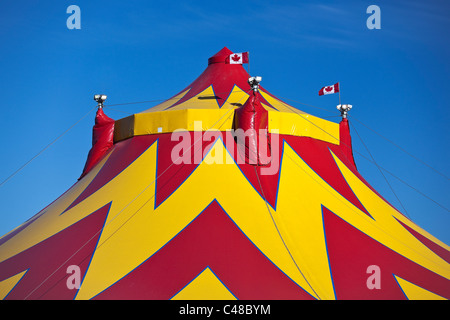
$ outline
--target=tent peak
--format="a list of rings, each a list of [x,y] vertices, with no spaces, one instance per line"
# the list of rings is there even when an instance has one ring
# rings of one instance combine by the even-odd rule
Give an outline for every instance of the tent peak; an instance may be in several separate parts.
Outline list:
[[[227,57],[233,53],[231,50],[226,47],[224,47],[214,55],[208,59],[208,65],[214,63],[225,63],[226,57]]]
[[[232,54],[233,52],[225,46],[226,47],[224,47],[213,56],[211,57],[214,57],[228,55]]]

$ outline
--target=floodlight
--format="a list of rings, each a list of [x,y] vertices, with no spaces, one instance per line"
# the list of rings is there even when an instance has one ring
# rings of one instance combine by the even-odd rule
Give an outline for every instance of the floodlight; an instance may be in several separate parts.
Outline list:
[[[255,77],[250,77],[248,80],[249,85],[252,87],[253,91],[258,91],[259,89],[259,82],[261,82],[262,78],[263,77],[257,76]]]
[[[100,103],[105,101],[107,99],[107,95],[101,94],[98,94],[94,95],[94,100]]]
[[[101,108],[103,107],[103,103],[107,98],[107,96],[103,94],[97,94],[95,95],[94,96],[94,100],[98,103],[98,107]]]
[[[352,109],[352,105],[346,104],[339,104],[338,106],[337,104],[337,109],[342,112],[341,113],[342,118],[347,118],[347,114],[350,109]]]

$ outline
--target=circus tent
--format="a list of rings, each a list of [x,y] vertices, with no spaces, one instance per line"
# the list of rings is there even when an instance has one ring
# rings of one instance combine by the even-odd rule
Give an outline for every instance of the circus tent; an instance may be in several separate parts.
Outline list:
[[[187,87],[162,103],[142,112],[114,121],[99,106],[93,131],[93,145],[79,180],[56,200],[20,226],[0,238],[0,299],[181,299],[185,300],[200,299],[300,299],[323,300],[346,299],[450,299],[450,254],[448,246],[418,226],[389,203],[361,176],[354,161],[348,119],[344,118],[338,123],[319,118],[290,106],[258,84],[253,88],[243,64],[233,61],[244,57],[224,48],[209,59],[205,71]]]

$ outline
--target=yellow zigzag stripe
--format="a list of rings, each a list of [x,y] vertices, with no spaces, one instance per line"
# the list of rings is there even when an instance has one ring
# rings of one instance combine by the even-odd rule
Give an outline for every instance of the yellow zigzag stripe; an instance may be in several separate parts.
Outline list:
[[[200,273],[197,277],[178,293],[171,300],[234,300],[236,299],[230,292],[222,283],[211,270],[208,266],[205,270]]]
[[[116,206],[114,201],[105,227],[99,242],[100,246],[93,257],[89,271],[78,294],[77,299],[88,299],[119,280],[153,254],[177,234],[199,214],[212,200],[216,199],[233,220],[261,251],[290,277],[306,290],[308,285],[300,275],[277,233],[264,202],[235,164],[209,165],[211,154],[223,154],[225,163],[234,163],[220,139],[210,151],[204,160],[183,184],[155,210],[153,199],[155,188],[154,184],[145,191],[126,209],[112,221],[110,220],[121,206]],[[143,180],[148,184],[156,176],[156,143],[122,173],[91,197],[79,204],[87,206],[98,206],[98,198],[106,196],[110,199],[119,197],[117,185],[126,186],[132,189]],[[143,175],[141,171],[145,165],[150,175]],[[236,201],[236,195],[246,200],[242,202]],[[129,219],[138,209],[139,212]],[[139,179],[132,179],[137,175]],[[143,190],[141,186],[136,190]]]
[[[398,283],[409,300],[446,300],[444,297],[440,296],[420,287],[416,285],[397,276],[395,276],[396,279]]]
[[[28,270],[25,270],[0,282],[0,300],[2,300],[6,297],[16,284],[20,281],[23,276],[27,271]]]

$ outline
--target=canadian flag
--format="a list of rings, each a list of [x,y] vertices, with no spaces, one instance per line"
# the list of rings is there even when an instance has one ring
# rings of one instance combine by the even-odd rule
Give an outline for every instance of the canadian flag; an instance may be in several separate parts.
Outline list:
[[[238,64],[249,63],[249,53],[247,52],[243,52],[241,53],[233,53],[228,56],[226,62],[230,64]]]
[[[324,95],[330,94],[334,93],[339,92],[339,82],[335,84],[330,86],[326,86],[320,89],[319,92],[319,96]]]

